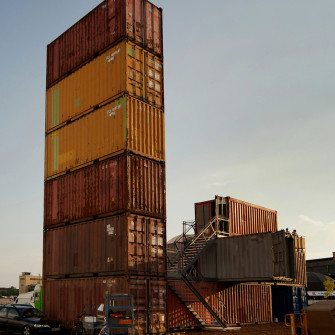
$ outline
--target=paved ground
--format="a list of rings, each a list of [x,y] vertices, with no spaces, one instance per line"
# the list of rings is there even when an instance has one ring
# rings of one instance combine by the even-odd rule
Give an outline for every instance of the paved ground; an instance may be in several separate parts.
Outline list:
[[[184,332],[174,333],[174,335],[212,335],[225,335],[223,334],[232,335],[290,335],[290,328],[285,326],[283,323],[277,323],[275,324],[253,325],[245,326],[241,326],[241,329],[238,331],[224,331],[226,332],[220,331],[221,332],[213,331],[208,332],[200,331],[188,331]],[[6,332],[0,332],[1,335],[6,335]]]
[[[226,332],[220,331],[221,332],[213,331],[209,332],[197,331],[189,331],[178,334],[193,335],[210,335],[208,334],[217,335],[217,334],[224,335],[222,334],[237,335],[290,335],[290,328],[284,325],[284,323],[276,323],[272,324],[254,325],[245,326],[241,326],[241,329],[238,331],[224,331]]]

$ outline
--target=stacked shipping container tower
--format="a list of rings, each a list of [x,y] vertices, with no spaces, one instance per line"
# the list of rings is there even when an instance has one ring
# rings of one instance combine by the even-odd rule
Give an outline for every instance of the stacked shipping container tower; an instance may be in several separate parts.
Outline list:
[[[44,255],[43,264],[44,310],[48,316],[59,319],[68,327],[77,316],[82,313],[85,305],[97,307],[104,302],[107,294],[129,294],[134,296],[135,334],[166,333],[166,257],[165,158],[163,69],[162,11],[146,0],[105,0],[48,46],[47,60],[45,166]]]

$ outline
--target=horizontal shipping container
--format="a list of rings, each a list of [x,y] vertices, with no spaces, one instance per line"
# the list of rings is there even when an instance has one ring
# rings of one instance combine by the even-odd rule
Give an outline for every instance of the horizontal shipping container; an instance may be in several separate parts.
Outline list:
[[[265,323],[271,323],[272,321],[271,286],[266,284],[239,284],[233,285],[213,283],[208,282],[202,284],[201,292],[206,301],[218,311],[221,319],[225,321],[227,325]],[[184,305],[187,305],[194,310],[199,317],[208,324],[214,324],[215,320],[205,308],[203,304],[198,299],[182,281],[169,281],[169,285],[176,294],[180,301],[168,300],[168,311],[169,329],[175,329],[182,328],[186,325],[192,324],[194,320],[190,320],[187,312],[179,306],[181,301],[184,301]]]
[[[106,0],[99,5],[55,40],[47,46],[47,87],[49,87],[60,79],[67,75],[74,70],[123,38],[128,38],[145,48],[162,57],[163,48],[162,35],[162,10],[145,0]]]
[[[165,161],[165,148],[164,115],[163,111],[129,96],[124,96],[88,114],[50,134],[46,135],[45,146],[45,179],[49,178],[92,162],[99,159],[101,160],[110,156],[127,151],[160,161]]]
[[[237,235],[243,235],[270,232],[275,232],[278,230],[277,221],[277,211],[268,209],[229,197],[224,197],[216,196],[214,200],[197,203],[195,205],[196,231],[199,231],[203,228],[215,217],[225,219],[225,223],[218,227],[219,230],[232,236]]]
[[[90,111],[123,94],[128,93],[133,96],[154,105],[160,109],[163,105],[163,73],[162,62],[156,57],[131,43],[123,41],[84,66],[55,85],[46,91],[46,131],[48,132],[53,128],[62,124],[74,118],[83,113]]]
[[[198,263],[201,274],[206,278],[215,279],[219,281],[263,281],[286,280],[290,282],[295,278],[294,241],[292,237],[285,237],[285,232],[282,230],[275,233],[267,233],[228,237],[218,238],[213,243],[200,258]]]
[[[123,154],[58,177],[45,182],[44,195],[44,228],[103,215],[123,210],[130,211],[156,217],[165,218],[165,164],[128,154]]]
[[[166,334],[166,282],[165,278],[146,277],[110,276],[112,277],[97,277],[70,279],[43,280],[43,300],[44,312],[48,317],[62,321],[66,328],[71,328],[78,315],[83,313],[85,307],[90,306],[92,310],[97,310],[100,305],[106,303],[106,295],[117,294],[128,294],[133,296],[134,300],[134,315],[135,319],[134,334]]]
[[[142,274],[160,276],[165,276],[166,268],[166,226],[164,220],[141,216],[122,214],[101,219],[51,229],[44,231],[44,261],[43,270],[44,278],[53,277],[58,278],[67,276],[98,275],[121,273],[126,274]]]

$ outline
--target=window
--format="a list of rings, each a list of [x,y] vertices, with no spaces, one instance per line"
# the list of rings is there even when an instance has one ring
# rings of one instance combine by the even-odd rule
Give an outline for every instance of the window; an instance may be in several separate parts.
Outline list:
[[[13,319],[14,319],[14,318],[19,316],[19,313],[13,308],[9,308],[8,311],[8,318]]]
[[[0,311],[0,317],[6,317],[7,312],[6,309],[7,308],[1,308]]]

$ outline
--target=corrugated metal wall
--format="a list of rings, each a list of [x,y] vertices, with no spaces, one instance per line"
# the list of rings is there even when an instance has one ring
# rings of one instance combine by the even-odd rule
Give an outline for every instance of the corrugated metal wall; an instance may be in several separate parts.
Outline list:
[[[230,230],[230,235],[242,235],[259,233],[268,232],[275,232],[278,230],[277,221],[277,212],[258,206],[235,199],[229,197],[229,208]]]
[[[202,290],[204,298],[212,303],[220,312],[222,318],[226,319],[228,325],[244,324],[263,323],[267,323],[272,322],[272,313],[271,286],[266,284],[245,284],[227,285],[215,283],[207,283],[202,285]],[[169,306],[168,310],[169,316],[169,328],[173,329],[184,326],[184,324],[192,324],[192,320],[189,319],[188,312],[183,309],[179,308],[177,315],[176,309]],[[189,303],[196,313],[200,316],[202,320],[208,320],[214,323],[214,319],[201,303],[196,301],[192,301],[193,297],[185,297],[185,300],[190,299]],[[189,291],[185,283],[180,281],[170,282],[178,289],[178,293],[181,297]]]
[[[133,155],[125,154],[100,162],[48,181],[45,183],[44,220],[45,227],[49,227],[79,220],[114,213],[123,209],[160,218],[165,218],[165,164]]]
[[[268,232],[275,232],[278,230],[277,221],[277,212],[273,210],[268,209],[229,197],[222,197],[216,196],[214,200],[197,203],[195,205],[196,231],[197,231],[203,228],[215,216],[229,219],[229,236],[253,234]]]
[[[120,293],[133,295],[134,299],[135,329],[135,334],[166,334],[166,280],[158,278],[133,276],[109,276],[107,277],[96,277],[44,280],[43,285],[43,290],[48,293],[48,298],[51,302],[46,304],[44,310],[49,317],[63,321],[65,326],[70,328],[73,322],[83,311],[84,305],[90,305],[96,308],[105,303],[106,298],[106,294],[118,294]]]
[[[43,306],[47,315],[63,321],[67,328],[83,312],[84,304],[95,304],[96,308],[105,301],[107,293],[132,294],[135,300],[135,334],[166,334],[166,248],[165,153],[162,38],[162,10],[145,0],[106,0],[48,46],[47,65],[45,164],[45,187],[43,263]]]
[[[236,282],[259,281],[272,281],[281,279],[285,277],[289,280],[295,278],[294,268],[295,264],[294,259],[294,250],[293,239],[285,237],[285,233],[283,230],[275,233],[270,232],[266,233],[245,235],[219,238],[214,243],[199,260],[199,269],[204,277],[221,281],[232,281]]]
[[[168,329],[177,329],[198,328],[201,326],[193,314],[189,311],[185,305],[172,290],[168,287],[167,293],[167,297],[168,305],[167,303],[168,311]]]
[[[143,47],[161,56],[163,52],[162,15],[162,10],[145,0],[106,0],[99,5],[55,40],[48,45],[47,54],[47,87],[51,87],[54,83],[97,55],[107,48],[123,38],[128,38],[134,41]]]
[[[163,108],[163,74],[162,61],[156,57],[131,43],[127,42],[121,42],[121,43],[107,51],[103,54],[78,70],[47,90],[46,97],[46,130],[49,131],[54,128],[81,114],[92,110],[113,99],[123,94],[128,93],[136,98],[141,99],[159,108]]]
[[[129,97],[124,96],[101,108],[51,133],[46,136],[45,161],[45,177],[49,178],[63,173],[67,170],[74,169],[97,160],[129,150],[135,153],[160,161],[165,161],[165,150],[164,113],[154,107]]]
[[[45,231],[44,270],[44,276],[60,278],[67,276],[95,275],[118,274],[137,274],[158,276],[164,274],[166,270],[165,225],[164,220],[141,216],[121,214],[97,220],[89,221]]]

